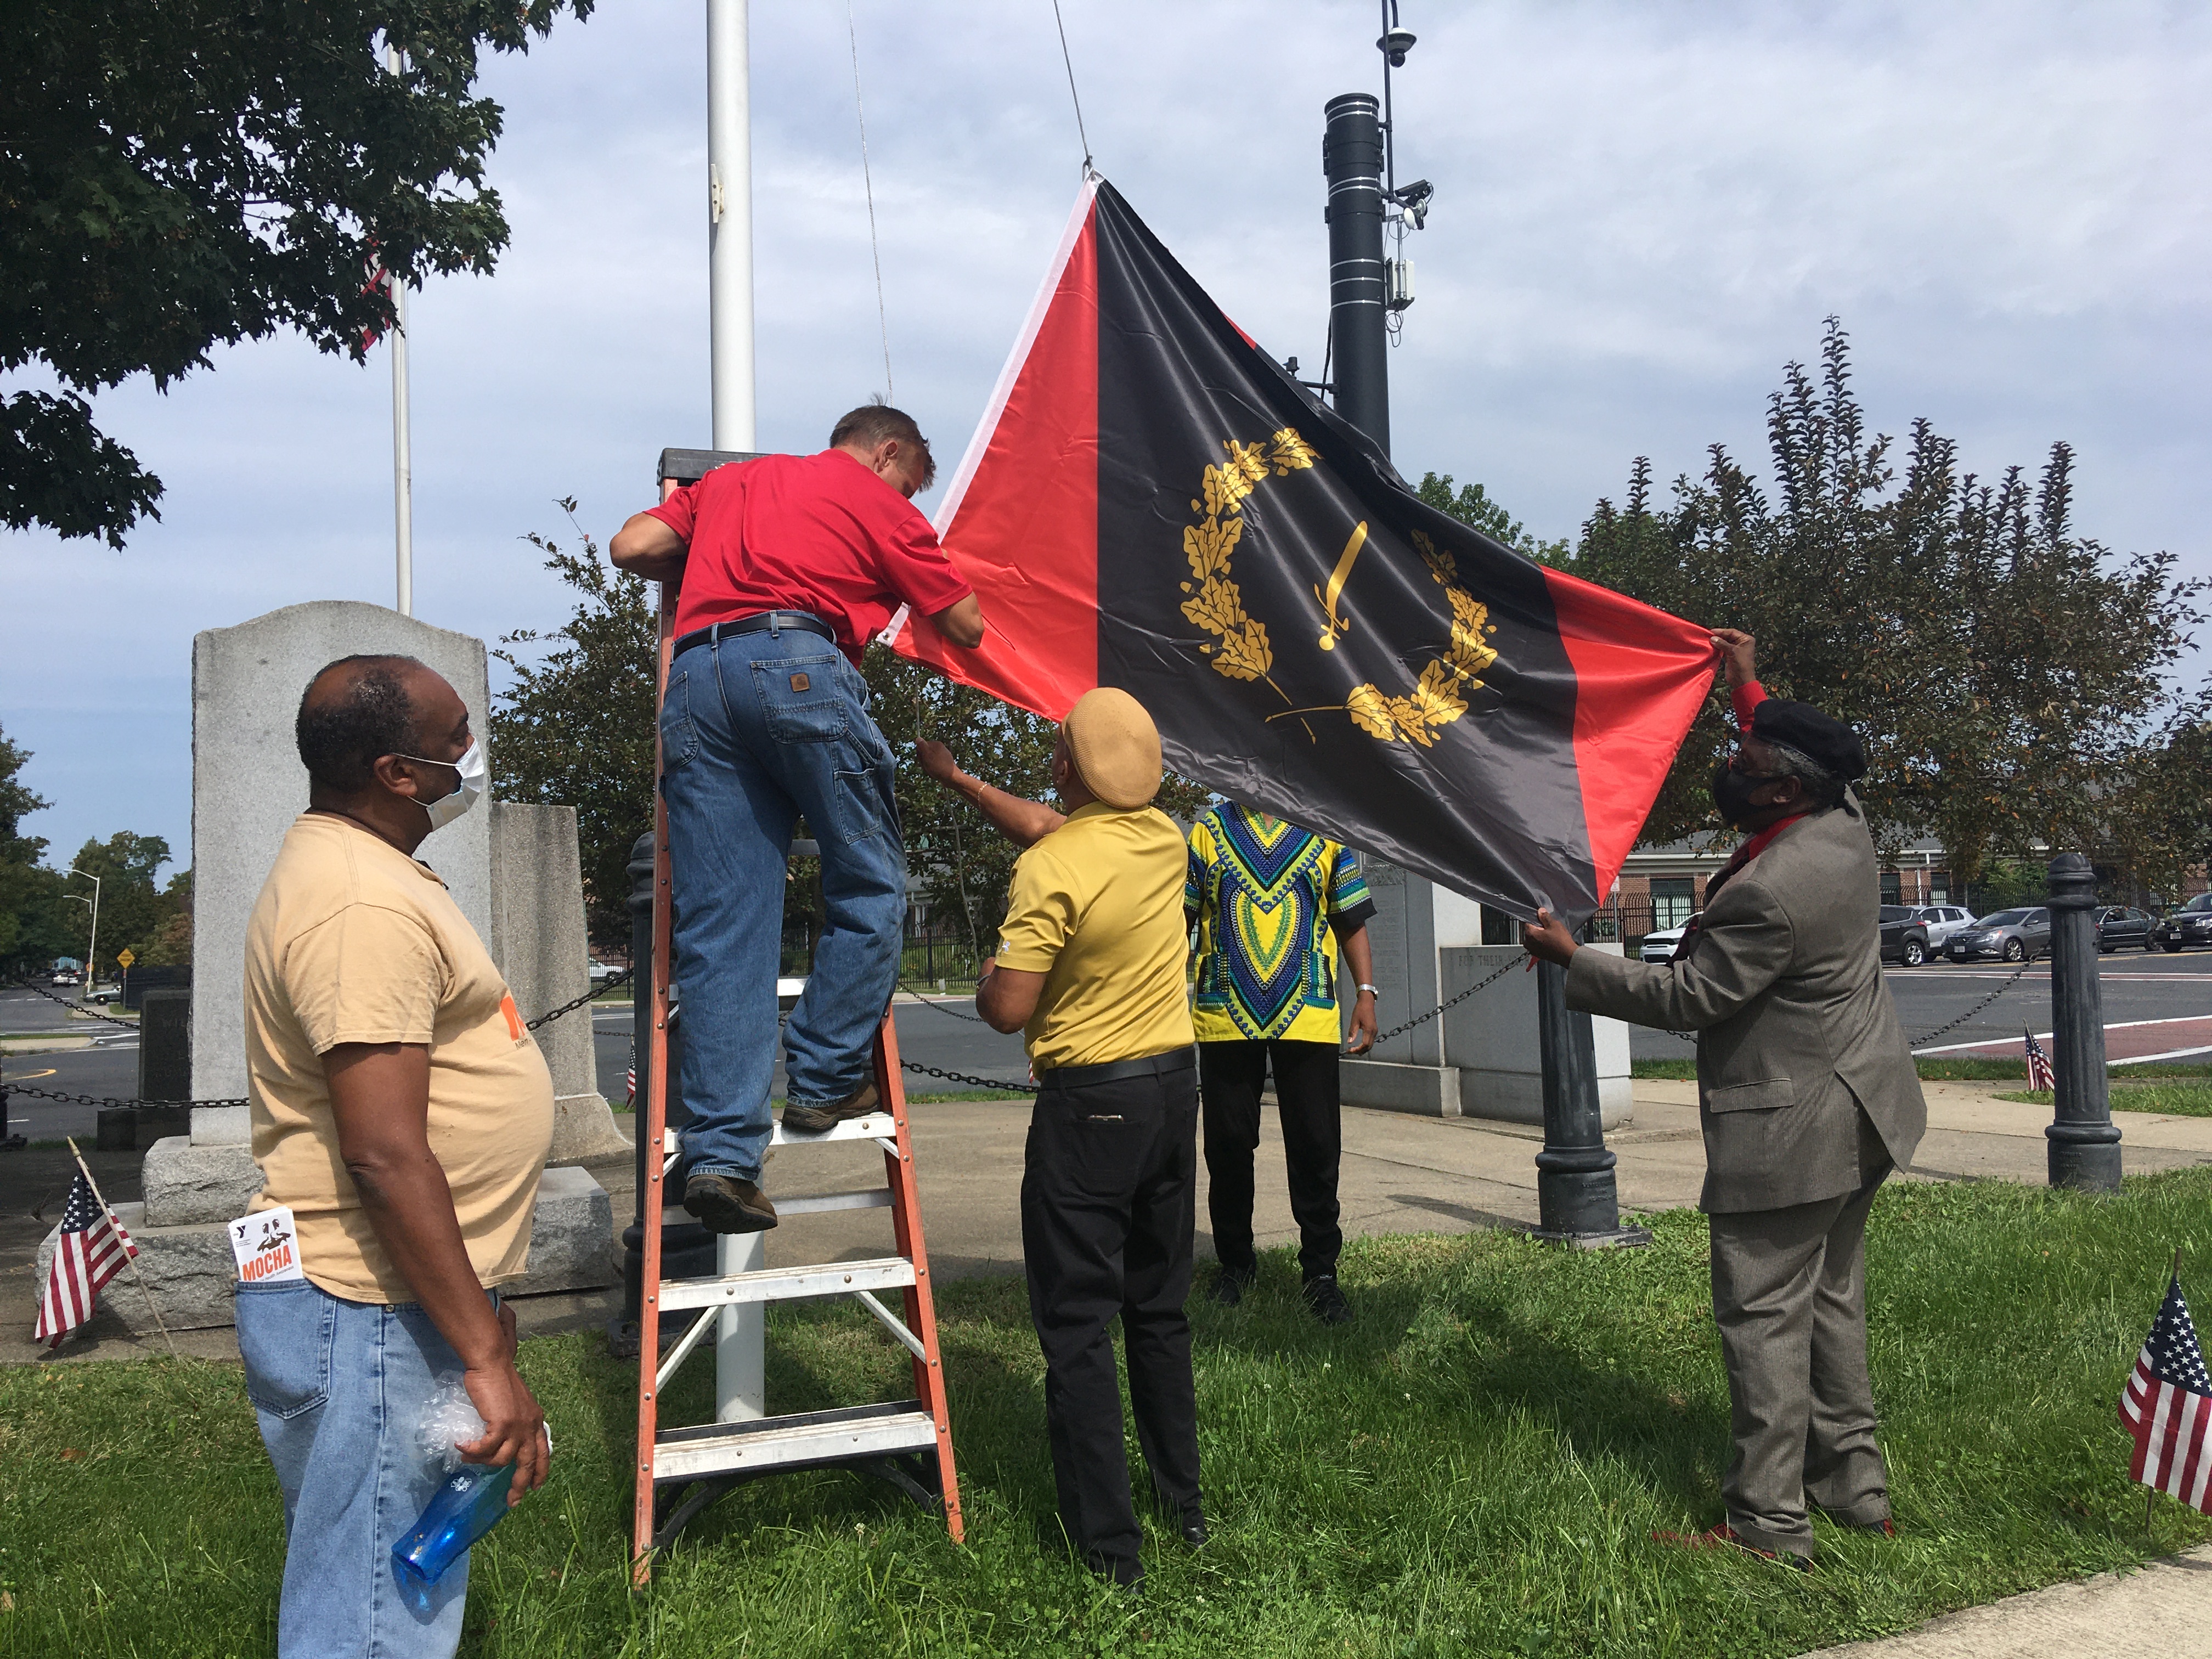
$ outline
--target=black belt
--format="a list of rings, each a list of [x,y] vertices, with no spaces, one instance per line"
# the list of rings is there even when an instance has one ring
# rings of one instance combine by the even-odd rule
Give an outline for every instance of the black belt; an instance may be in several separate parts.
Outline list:
[[[708,643],[730,636],[769,631],[802,631],[817,635],[836,643],[836,634],[830,625],[809,612],[774,611],[726,621],[687,633],[676,640],[672,657],[697,645]]]
[[[1048,1068],[1037,1073],[1040,1089],[1066,1089],[1158,1074],[1168,1074],[1194,1068],[1196,1062],[1195,1048],[1186,1047],[1143,1057],[1090,1065]]]

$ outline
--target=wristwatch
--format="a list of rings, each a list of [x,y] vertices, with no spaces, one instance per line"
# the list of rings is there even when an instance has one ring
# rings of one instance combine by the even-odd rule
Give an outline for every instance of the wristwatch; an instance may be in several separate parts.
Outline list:
[[[1359,983],[1355,986],[1358,991],[1371,995],[1379,996],[1379,988],[1371,984]]]

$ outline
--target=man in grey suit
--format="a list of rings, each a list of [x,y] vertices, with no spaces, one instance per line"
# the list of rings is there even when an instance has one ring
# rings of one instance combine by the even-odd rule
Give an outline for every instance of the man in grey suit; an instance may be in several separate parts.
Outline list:
[[[1743,732],[1735,757],[1713,775],[1716,805],[1747,839],[1709,884],[1704,911],[1669,963],[1650,965],[1585,950],[1546,912],[1522,936],[1533,955],[1565,965],[1568,1006],[1649,1026],[1694,1031],[1707,1173],[1699,1205],[1710,1216],[1713,1302],[1730,1387],[1734,1454],[1722,1484],[1728,1519],[1718,1528],[1674,1542],[1735,1546],[1802,1566],[1816,1553],[1807,1500],[1843,1524],[1893,1532],[1867,1361],[1863,1231],[1877,1188],[1893,1168],[1908,1164],[1925,1127],[1925,1100],[1880,967],[1877,860],[1860,804],[1847,786],[1867,769],[1857,734],[1810,706],[1768,699],[1755,680],[1752,637],[1725,629],[1717,634]]]

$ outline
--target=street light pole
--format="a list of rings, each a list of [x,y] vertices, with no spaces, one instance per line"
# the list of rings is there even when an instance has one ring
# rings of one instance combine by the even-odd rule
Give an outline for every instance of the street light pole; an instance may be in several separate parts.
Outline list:
[[[80,1000],[88,1000],[94,986],[97,970],[96,941],[100,888],[100,878],[71,866],[70,873],[94,882],[94,892],[91,902],[90,929],[88,947],[84,994]]]

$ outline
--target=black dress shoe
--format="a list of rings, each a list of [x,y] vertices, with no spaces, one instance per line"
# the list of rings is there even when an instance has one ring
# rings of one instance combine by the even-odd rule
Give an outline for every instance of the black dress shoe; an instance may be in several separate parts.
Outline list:
[[[1224,1267],[1218,1273],[1208,1292],[1210,1298],[1223,1306],[1234,1307],[1240,1304],[1245,1292],[1252,1287],[1256,1279],[1256,1271],[1237,1272]]]
[[[1207,1542],[1208,1534],[1206,1523],[1202,1515],[1194,1514],[1183,1519],[1179,1525],[1180,1534],[1183,1541],[1192,1548],[1202,1547]]]
[[[1303,1294],[1316,1316],[1327,1325],[1341,1325],[1352,1322],[1353,1316],[1334,1274],[1322,1274],[1305,1279]]]

